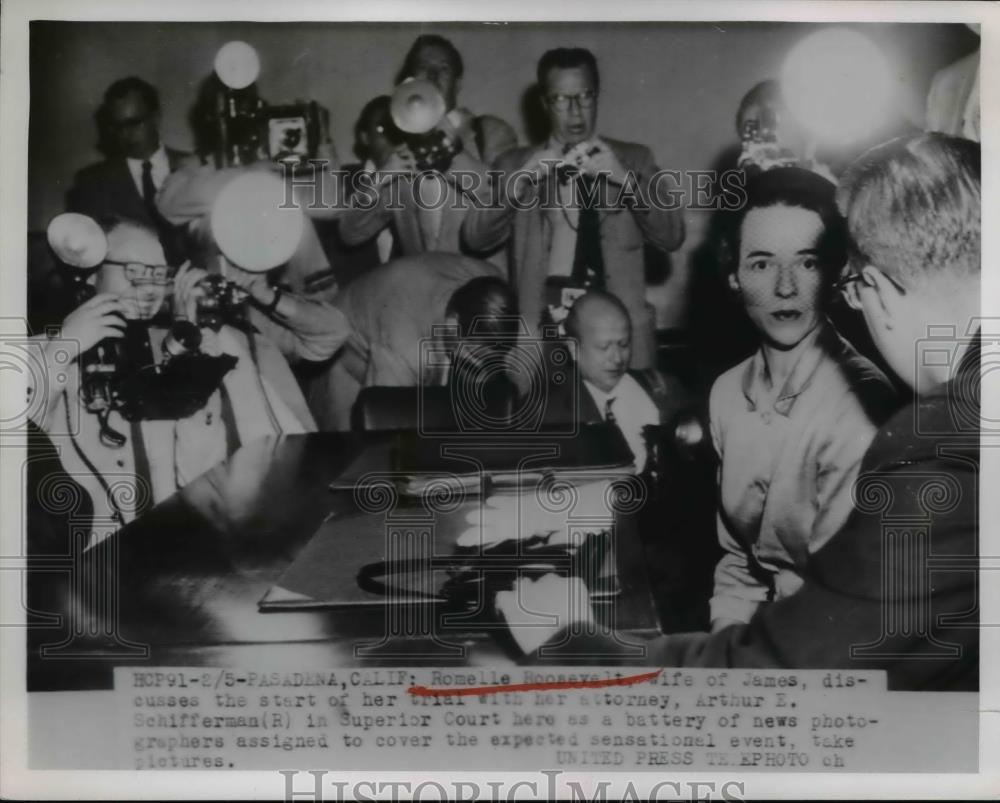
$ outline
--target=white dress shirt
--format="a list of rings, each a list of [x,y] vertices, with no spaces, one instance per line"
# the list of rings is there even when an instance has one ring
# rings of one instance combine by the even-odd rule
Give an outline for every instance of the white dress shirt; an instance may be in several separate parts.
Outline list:
[[[546,210],[552,233],[551,247],[549,253],[548,276],[568,276],[572,274],[575,257],[579,211],[574,183],[557,184],[556,193],[557,206]],[[550,139],[547,147],[561,151],[562,144]]]
[[[610,392],[604,392],[584,378],[583,383],[594,400],[601,416],[605,418],[608,400],[612,400],[610,409],[634,456],[637,469],[641,470],[645,465],[647,452],[642,430],[644,426],[658,424],[660,419],[658,409],[653,401],[643,388],[631,375],[626,373]]]
[[[156,189],[160,189],[171,171],[168,157],[164,146],[160,144],[159,148],[147,159],[151,164],[151,172],[153,183]],[[137,189],[139,196],[143,197],[142,177],[144,160],[140,159],[127,158],[126,160],[129,171]]]

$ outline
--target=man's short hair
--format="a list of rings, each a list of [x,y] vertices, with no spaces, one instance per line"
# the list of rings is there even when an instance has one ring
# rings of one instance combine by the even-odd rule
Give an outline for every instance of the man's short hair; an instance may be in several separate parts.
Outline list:
[[[851,262],[858,266],[870,263],[899,281],[904,288],[946,276],[954,278],[978,276],[981,270],[981,156],[979,143],[938,133],[929,133],[894,139],[867,152],[849,167],[839,184],[838,201],[849,223]]]
[[[590,50],[583,48],[556,48],[545,52],[540,59],[537,66],[537,82],[539,87],[544,90],[549,72],[554,69],[586,69],[590,74],[595,91],[599,90],[599,73],[596,58]]]
[[[355,141],[359,140],[361,132],[365,131],[374,122],[382,120],[384,125],[392,126],[392,119],[390,109],[391,98],[387,95],[379,95],[367,102],[360,113],[354,129]],[[392,139],[393,130],[383,132]]]
[[[417,56],[423,47],[431,46],[441,48],[446,54],[456,78],[461,78],[464,72],[464,65],[462,57],[458,50],[450,40],[438,34],[424,34],[417,37],[407,53],[398,78],[399,82],[413,76],[415,69]]]
[[[159,94],[155,87],[142,79],[134,76],[130,76],[119,80],[110,85],[105,92],[102,105],[106,110],[115,102],[134,92],[140,95],[150,112],[158,112],[160,108]]]
[[[454,315],[458,321],[460,335],[463,339],[471,334],[486,337],[515,337],[519,331],[516,298],[508,283],[501,278],[490,276],[480,276],[464,284],[453,293],[446,307],[446,315]]]
[[[631,331],[632,323],[629,313],[625,305],[616,295],[600,290],[590,290],[575,300],[564,322],[564,326],[567,336],[579,341],[581,325],[581,317],[589,306],[595,301],[605,302],[619,311],[628,323]]]
[[[756,84],[743,96],[738,107],[735,122],[738,134],[742,135],[740,123],[749,108],[755,105],[761,105],[776,109],[782,108],[784,104],[778,82],[773,79],[767,79]]]

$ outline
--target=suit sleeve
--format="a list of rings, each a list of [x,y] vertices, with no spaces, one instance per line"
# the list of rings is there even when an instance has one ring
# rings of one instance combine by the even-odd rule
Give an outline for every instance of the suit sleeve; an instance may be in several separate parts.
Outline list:
[[[682,209],[667,208],[663,188],[657,188],[656,180],[659,170],[649,149],[641,146],[637,152],[636,164],[630,167],[635,170],[636,181],[635,186],[640,201],[633,206],[632,212],[646,242],[665,252],[673,251],[683,243],[685,236],[685,228]]]
[[[481,155],[482,161],[487,165],[496,163],[500,156],[517,146],[517,136],[512,127],[501,118],[490,116],[484,116],[481,118],[483,129],[483,151]]]
[[[886,488],[893,515],[911,519],[927,516],[924,507],[932,494],[921,500],[919,490],[930,476],[949,476],[954,506],[944,505],[941,496],[934,503],[943,511],[935,514],[929,530],[940,569],[933,572],[933,588],[915,578],[884,588],[884,577],[927,569],[912,562],[906,550],[885,540],[887,524],[883,509],[855,510],[843,528],[815,555],[807,581],[797,593],[761,608],[748,624],[734,625],[713,634],[678,634],[649,639],[642,663],[664,666],[704,667],[884,669],[888,671],[890,689],[967,688],[976,682],[979,657],[976,594],[976,490],[978,486],[978,457],[957,454],[954,458],[935,457],[914,463],[888,462],[861,476]],[[623,663],[623,651],[616,640],[593,635],[567,642],[575,653],[582,648],[608,662]],[[944,631],[950,617],[961,623]],[[555,649],[544,660],[560,660]],[[898,626],[906,620],[915,623],[911,628]],[[943,565],[948,560],[955,562],[951,570]],[[560,635],[548,643],[560,644]]]
[[[94,173],[92,169],[85,168],[76,173],[73,184],[65,196],[66,211],[84,214],[98,220],[105,217],[114,215],[115,211],[108,195],[107,182],[99,175]]]
[[[380,185],[366,186],[362,192],[352,195],[347,208],[338,217],[339,234],[344,244],[348,246],[359,246],[373,239],[392,222],[392,213],[389,208],[389,199],[396,195],[398,201],[407,188],[401,185],[399,179],[390,179]]]
[[[254,307],[250,307],[250,320],[264,336],[273,342],[287,359],[293,362],[298,360],[321,361],[334,355],[350,334],[350,327],[345,315],[328,301],[291,294],[287,298],[286,305],[290,310],[289,314],[276,320],[269,317]]]
[[[199,221],[211,213],[212,205],[224,187],[237,176],[244,172],[246,168],[229,168],[217,169],[212,165],[188,165],[170,174],[164,182],[157,194],[156,205],[160,213],[173,225],[182,225],[195,221]]]
[[[476,202],[465,216],[462,227],[462,236],[465,246],[473,253],[490,253],[507,242],[512,232],[514,216],[518,200],[511,195],[514,191],[511,177],[520,166],[519,159],[520,149],[502,154],[488,173],[489,183],[482,186],[476,194]],[[493,203],[494,199],[498,199],[500,203]]]

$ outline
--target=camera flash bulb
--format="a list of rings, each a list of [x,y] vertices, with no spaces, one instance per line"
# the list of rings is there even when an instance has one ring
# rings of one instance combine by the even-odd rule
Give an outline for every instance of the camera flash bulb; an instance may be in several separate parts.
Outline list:
[[[245,42],[236,40],[229,42],[220,48],[215,57],[214,67],[217,77],[228,87],[235,90],[244,89],[256,81],[260,71],[260,62],[258,54],[252,46]]]

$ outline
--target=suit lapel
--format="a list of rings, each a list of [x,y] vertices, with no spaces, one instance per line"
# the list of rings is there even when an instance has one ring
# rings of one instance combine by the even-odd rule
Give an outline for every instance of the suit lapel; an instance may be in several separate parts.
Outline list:
[[[580,423],[597,423],[605,421],[602,413],[598,408],[593,396],[587,388],[582,377],[577,368],[579,402],[580,418]]]
[[[148,225],[152,223],[144,202],[133,180],[125,159],[121,158],[109,162],[109,183],[113,189],[112,191],[116,199],[114,207],[121,210],[122,215],[139,221]]]

